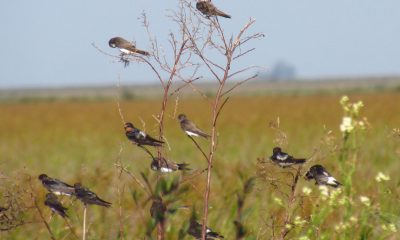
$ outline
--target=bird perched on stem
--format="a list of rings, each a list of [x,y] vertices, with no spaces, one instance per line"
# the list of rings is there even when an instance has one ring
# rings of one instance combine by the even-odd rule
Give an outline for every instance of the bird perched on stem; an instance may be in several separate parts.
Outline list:
[[[46,197],[44,204],[49,207],[52,211],[53,212],[59,214],[59,215],[64,218],[69,216],[66,214],[67,208],[63,207],[61,203],[59,201],[56,195],[52,193],[48,193],[47,192]]]
[[[40,174],[38,178],[42,183],[42,184],[48,191],[53,193],[57,195],[65,195],[69,196],[74,195],[75,191],[74,187],[58,179],[53,178],[49,177],[45,174]]]
[[[219,16],[227,18],[231,18],[231,16],[223,12],[217,8],[212,4],[211,0],[199,0],[196,4],[196,6],[197,10],[198,10],[208,18],[212,16]]]
[[[306,174],[305,177],[308,180],[315,179],[315,184],[320,185],[324,185],[331,186],[335,188],[336,188],[342,185],[342,184],[335,179],[322,165],[315,165],[311,167]]]
[[[153,158],[153,160],[151,164],[151,169],[155,171],[158,171],[164,173],[168,173],[173,172],[179,170],[184,170],[182,171],[189,170],[191,169],[189,167],[188,169],[188,164],[184,163],[179,164],[172,161],[168,160],[163,157],[160,158],[156,157],[157,158]]]
[[[180,123],[180,125],[183,131],[189,136],[196,136],[196,137],[200,136],[205,138],[209,138],[211,136],[205,133],[200,129],[191,121],[183,114],[179,114],[178,119]]]
[[[163,145],[162,144],[165,142],[156,139],[150,136],[144,132],[137,128],[135,128],[133,124],[129,122],[127,122],[124,127],[125,131],[125,135],[126,135],[128,139],[139,146],[145,145],[154,146],[158,147]]]
[[[134,55],[135,54],[141,54],[146,56],[151,55],[147,52],[139,49],[137,49],[135,45],[128,41],[123,38],[119,37],[114,37],[109,40],[109,46],[112,48],[117,48],[124,54]]]
[[[91,191],[87,188],[82,186],[80,183],[75,183],[74,185],[76,197],[84,203],[85,205],[92,204],[98,205],[106,207],[110,207],[111,205],[111,203],[103,200],[98,197],[95,193]]]
[[[203,225],[197,222],[195,218],[192,216],[190,220],[190,224],[188,230],[188,234],[196,238],[197,239],[201,239],[202,235],[202,227]],[[224,237],[218,233],[213,231],[211,228],[207,227],[206,228],[206,239],[208,240],[217,239],[223,239]]]
[[[273,148],[273,154],[270,158],[273,162],[281,167],[285,168],[286,167],[292,166],[292,165],[305,163],[306,160],[304,159],[298,159],[284,152],[282,152],[281,148],[277,147]]]

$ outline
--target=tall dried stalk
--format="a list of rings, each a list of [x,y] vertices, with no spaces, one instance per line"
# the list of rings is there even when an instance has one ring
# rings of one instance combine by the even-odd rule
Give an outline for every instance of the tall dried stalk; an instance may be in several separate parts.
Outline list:
[[[199,69],[203,67],[207,71],[217,80],[218,86],[211,108],[212,112],[211,123],[211,138],[209,148],[209,153],[207,154],[194,142],[196,146],[207,160],[207,180],[206,188],[204,192],[204,209],[202,239],[206,239],[206,225],[208,216],[209,200],[211,184],[211,168],[216,154],[218,138],[218,130],[217,125],[220,114],[229,97],[227,95],[236,88],[242,84],[257,77],[257,75],[254,75],[234,84],[230,89],[224,89],[228,80],[255,68],[257,66],[252,66],[241,69],[231,73],[231,63],[254,51],[254,48],[242,51],[242,48],[251,40],[262,38],[264,35],[260,33],[251,34],[245,36],[245,34],[255,23],[255,19],[250,19],[238,33],[235,37],[231,36],[227,38],[224,30],[216,18],[206,19],[196,10],[188,0],[180,0],[179,11],[173,11],[169,17],[172,22],[176,23],[179,28],[179,33],[169,33],[169,41],[172,52],[172,61],[168,62],[169,57],[162,52],[156,37],[153,36],[150,31],[149,23],[145,14],[142,15],[142,22],[148,34],[150,45],[150,57],[134,56],[125,57],[123,61],[143,63],[147,65],[153,72],[160,82],[163,90],[163,95],[160,112],[155,118],[157,120],[159,129],[159,139],[165,141],[164,130],[164,125],[165,113],[167,108],[169,97],[180,91],[184,87],[189,86],[194,89],[204,97],[205,95],[195,86],[194,82],[202,77],[196,76]],[[225,57],[221,64],[209,58],[206,52],[210,48],[215,52]],[[170,93],[171,87],[176,80],[185,82]],[[163,228],[159,225],[157,239],[163,239],[164,235]],[[162,156],[161,146],[157,149],[158,157]],[[203,36],[203,32],[207,32],[206,36]],[[121,58],[118,55],[113,57]]]
[[[212,18],[208,20],[204,20],[188,1],[184,0],[185,6],[195,15],[185,19],[181,23],[182,27],[189,38],[191,45],[191,49],[204,65],[209,72],[217,79],[218,87],[212,105],[211,130],[211,139],[209,148],[206,187],[204,194],[204,203],[203,220],[202,239],[206,240],[206,229],[209,206],[209,200],[211,189],[211,168],[216,154],[218,138],[218,129],[217,125],[220,113],[230,97],[223,99],[224,96],[245,82],[255,78],[257,75],[253,76],[235,84],[232,88],[225,90],[225,86],[228,80],[237,75],[247,71],[256,67],[248,67],[231,73],[231,66],[232,62],[254,50],[254,48],[235,54],[239,46],[242,46],[249,41],[263,37],[261,33],[252,34],[248,36],[243,36],[256,21],[252,19],[243,27],[235,37],[231,36],[228,40],[225,36],[225,32],[223,28],[220,24],[217,18]],[[222,64],[208,58],[205,50],[210,47],[217,52],[225,56]],[[199,36],[200,28],[196,26],[201,26],[208,30],[208,36],[204,38]],[[196,23],[193,19],[197,19]]]

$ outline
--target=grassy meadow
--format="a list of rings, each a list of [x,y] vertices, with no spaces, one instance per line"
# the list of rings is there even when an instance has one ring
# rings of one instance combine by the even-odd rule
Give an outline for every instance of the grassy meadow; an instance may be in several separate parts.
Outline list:
[[[339,101],[343,94],[327,94],[255,96],[232,96],[223,110],[219,123],[218,149],[212,172],[212,182],[208,225],[229,239],[236,239],[236,229],[233,222],[237,217],[237,194],[242,191],[245,180],[256,177],[252,191],[247,194],[241,217],[246,233],[242,239],[268,239],[277,238],[283,229],[290,229],[286,239],[400,239],[400,221],[399,187],[400,151],[400,133],[393,130],[400,127],[400,91],[349,93],[350,101],[363,101],[364,105],[359,114],[368,119],[367,130],[357,132],[356,146],[340,161],[343,144],[342,134],[339,129],[344,114]],[[8,231],[0,231],[0,239],[51,239],[43,220],[47,222],[56,239],[80,239],[82,234],[82,203],[65,197],[61,200],[69,209],[69,225],[58,215],[51,216],[51,212],[43,203],[46,192],[37,178],[38,174],[45,173],[70,183],[80,182],[114,205],[108,209],[91,205],[88,210],[88,239],[156,239],[156,229],[147,237],[146,232],[151,221],[149,210],[151,203],[145,189],[141,171],[147,176],[153,187],[158,179],[171,179],[177,176],[184,180],[180,186],[188,189],[170,204],[175,207],[188,206],[169,215],[166,225],[166,239],[178,239],[180,229],[187,227],[193,205],[201,217],[206,174],[196,171],[206,168],[206,161],[190,140],[183,133],[176,118],[179,113],[184,113],[200,127],[209,132],[211,123],[211,99],[172,97],[169,102],[165,123],[165,136],[168,144],[162,150],[164,155],[172,161],[189,163],[192,170],[184,173],[159,174],[150,170],[150,158],[144,151],[128,142],[124,134],[123,125],[115,100],[94,101],[8,102],[0,103],[0,205],[8,206],[11,198],[23,205],[23,211],[18,212],[18,218],[23,219],[24,224]],[[341,193],[324,195],[314,183],[300,178],[294,193],[303,196],[293,199],[293,205],[288,206],[290,189],[283,183],[291,179],[289,172],[294,170],[280,168],[266,160],[272,153],[272,147],[281,145],[284,151],[299,157],[312,157],[301,170],[302,175],[315,163],[323,164],[344,186]],[[158,127],[153,115],[157,115],[161,106],[160,99],[136,99],[119,103],[126,121],[130,121],[153,136],[157,136]],[[380,171],[389,176],[391,180],[378,182],[375,178]],[[355,162],[354,174],[348,174],[350,160]],[[198,143],[204,148],[209,147],[206,139],[197,139]],[[293,223],[289,226],[283,225],[284,217],[289,217]],[[34,204],[36,198],[43,219]],[[121,170],[121,164],[130,174]],[[192,239],[189,235],[182,239]]]

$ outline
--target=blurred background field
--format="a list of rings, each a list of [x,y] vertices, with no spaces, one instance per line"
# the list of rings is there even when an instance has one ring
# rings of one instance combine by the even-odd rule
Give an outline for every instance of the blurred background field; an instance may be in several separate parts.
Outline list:
[[[224,109],[219,124],[218,150],[213,170],[209,225],[228,239],[235,237],[236,192],[242,189],[245,179],[258,176],[255,186],[246,203],[247,210],[244,220],[248,233],[248,239],[268,239],[271,233],[269,225],[272,211],[280,211],[274,199],[278,195],[259,175],[260,171],[280,171],[277,167],[269,163],[260,164],[256,159],[271,156],[274,145],[281,144],[284,150],[296,156],[313,157],[303,170],[317,163],[324,164],[339,181],[343,180],[343,174],[338,166],[338,158],[342,135],[339,128],[343,115],[339,100],[345,93],[353,101],[361,100],[364,104],[361,114],[367,118],[370,125],[362,134],[358,150],[357,168],[353,178],[353,191],[356,196],[365,195],[379,205],[376,211],[391,213],[390,219],[395,219],[398,229],[400,208],[399,201],[400,135],[394,130],[400,128],[400,94],[398,87],[354,89],[300,91],[277,91],[272,93],[267,90],[254,94],[245,91],[255,85],[249,84],[233,95]],[[116,239],[121,231],[127,239],[143,239],[150,216],[149,212],[150,204],[144,191],[129,175],[120,172],[116,165],[121,163],[141,181],[140,172],[146,173],[153,182],[158,175],[150,170],[150,158],[145,152],[129,143],[125,136],[115,97],[117,95],[121,98],[120,105],[125,118],[154,136],[159,132],[154,116],[161,108],[158,96],[124,98],[123,89],[112,88],[108,97],[87,99],[83,96],[62,99],[36,98],[22,101],[9,99],[0,103],[0,178],[3,194],[0,204],[4,204],[4,189],[24,189],[31,184],[46,218],[50,219],[50,211],[41,204],[46,191],[37,179],[38,174],[44,173],[71,183],[82,182],[104,199],[114,204],[109,210],[95,206],[89,208],[89,230],[88,239]],[[181,130],[176,118],[179,113],[184,113],[206,131],[210,130],[211,98],[201,98],[187,93],[170,98],[165,125],[165,136],[168,143],[163,151],[166,156],[174,161],[188,163],[194,172],[205,168],[206,162]],[[8,232],[0,232],[0,238],[5,239],[45,239],[50,238],[35,209],[22,214],[29,223]],[[187,172],[182,177],[190,179],[183,184],[190,189],[175,205],[196,206],[199,211],[202,207],[205,174],[194,174]],[[179,230],[190,217],[190,210],[182,209],[172,215],[167,225],[167,239],[175,239]],[[73,229],[80,236],[82,212],[82,205],[77,201],[71,201],[65,198],[63,202],[69,207],[70,222]],[[54,216],[49,224],[58,239],[75,239],[59,216]],[[329,232],[329,239],[340,239],[340,231],[334,228],[340,223],[333,213],[318,230]],[[380,225],[370,231],[374,239],[397,239],[398,233],[383,231]],[[376,183],[375,178],[378,172],[383,172],[392,178],[386,183]],[[281,139],[271,126],[278,121],[280,129],[286,134],[287,139]],[[307,186],[318,192],[313,182],[300,179],[300,187]],[[362,229],[355,226],[350,239],[361,236]],[[298,212],[305,215],[312,201],[305,203],[305,207]],[[301,229],[289,235],[294,239],[301,235]],[[169,178],[183,174],[176,172],[164,177]],[[200,145],[205,147],[207,140],[199,139]],[[363,214],[360,206],[356,214]]]

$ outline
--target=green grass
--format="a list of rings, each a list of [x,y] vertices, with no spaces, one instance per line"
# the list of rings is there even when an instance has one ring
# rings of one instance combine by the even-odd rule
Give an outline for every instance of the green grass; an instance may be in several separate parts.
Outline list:
[[[1,186],[0,205],[6,205],[5,190],[23,189],[29,191],[28,176],[33,177],[31,183],[47,222],[51,212],[42,204],[45,191],[36,177],[43,172],[71,183],[81,182],[97,193],[102,198],[114,204],[109,210],[94,205],[89,208],[89,230],[88,239],[116,239],[121,228],[126,239],[144,239],[147,224],[150,220],[149,208],[151,204],[142,188],[126,174],[120,172],[115,163],[120,160],[141,182],[140,171],[148,174],[152,184],[156,183],[157,175],[149,169],[150,159],[142,150],[130,144],[125,137],[122,123],[115,102],[105,100],[97,102],[61,102],[4,103],[0,105],[0,180]],[[327,167],[340,181],[344,181],[346,168],[340,170],[339,163],[341,136],[339,126],[343,113],[339,104],[340,94],[324,95],[314,94],[294,96],[265,96],[247,97],[235,96],[229,101],[220,118],[219,129],[218,151],[213,166],[209,225],[228,239],[234,239],[235,229],[233,222],[236,216],[236,193],[242,189],[244,181],[251,176],[258,176],[254,190],[246,199],[243,221],[248,231],[246,239],[270,239],[272,234],[271,225],[271,216],[275,216],[275,222],[278,226],[287,209],[276,204],[273,197],[283,198],[264,177],[272,174],[287,182],[289,176],[281,169],[268,163],[258,165],[257,158],[270,156],[277,140],[277,132],[269,127],[270,122],[280,119],[280,129],[287,134],[287,144],[283,145],[284,150],[296,156],[308,157],[318,150],[311,162],[307,163],[303,170],[318,162]],[[334,230],[345,219],[346,209],[340,204],[327,205],[320,197],[318,188],[311,182],[299,180],[298,193],[305,185],[313,190],[311,196],[303,199],[303,204],[293,213],[307,220],[306,224],[290,232],[287,239],[295,239],[307,235],[312,239],[397,239],[399,235],[383,229],[381,225],[392,223],[399,229],[400,225],[399,185],[400,179],[397,172],[400,167],[400,139],[391,135],[392,129],[400,127],[400,92],[350,94],[350,100],[362,100],[365,106],[361,114],[367,117],[371,127],[360,136],[352,190],[352,215],[358,219],[345,229]],[[181,130],[174,114],[174,99],[170,100],[165,125],[165,134],[169,147],[164,148],[163,153],[173,161],[189,163],[192,169],[204,169],[207,163]],[[123,101],[121,105],[125,118],[154,136],[158,135],[157,124],[153,117],[160,111],[160,100]],[[10,231],[0,233],[1,239],[48,239],[49,235],[36,210],[30,208],[22,216],[29,223]],[[180,98],[176,113],[184,113],[206,131],[210,131],[211,100]],[[205,173],[192,178],[184,184],[190,189],[174,205],[196,206],[201,213],[205,183]],[[178,231],[190,217],[190,211],[182,209],[170,216],[167,223],[167,239],[177,239]],[[62,202],[69,207],[70,223],[77,235],[81,236],[82,205],[77,201],[71,202],[65,197]],[[75,239],[59,216],[54,216],[49,224],[57,239]],[[374,176],[381,171],[390,175],[391,180],[384,183],[377,183]],[[373,204],[369,209],[358,202],[361,195],[368,196]],[[200,145],[207,149],[208,140],[199,139]],[[174,173],[160,178],[172,178],[182,173]],[[25,205],[30,206],[29,198],[24,197]],[[137,194],[137,204],[131,195]],[[332,129],[331,135],[325,134]]]

